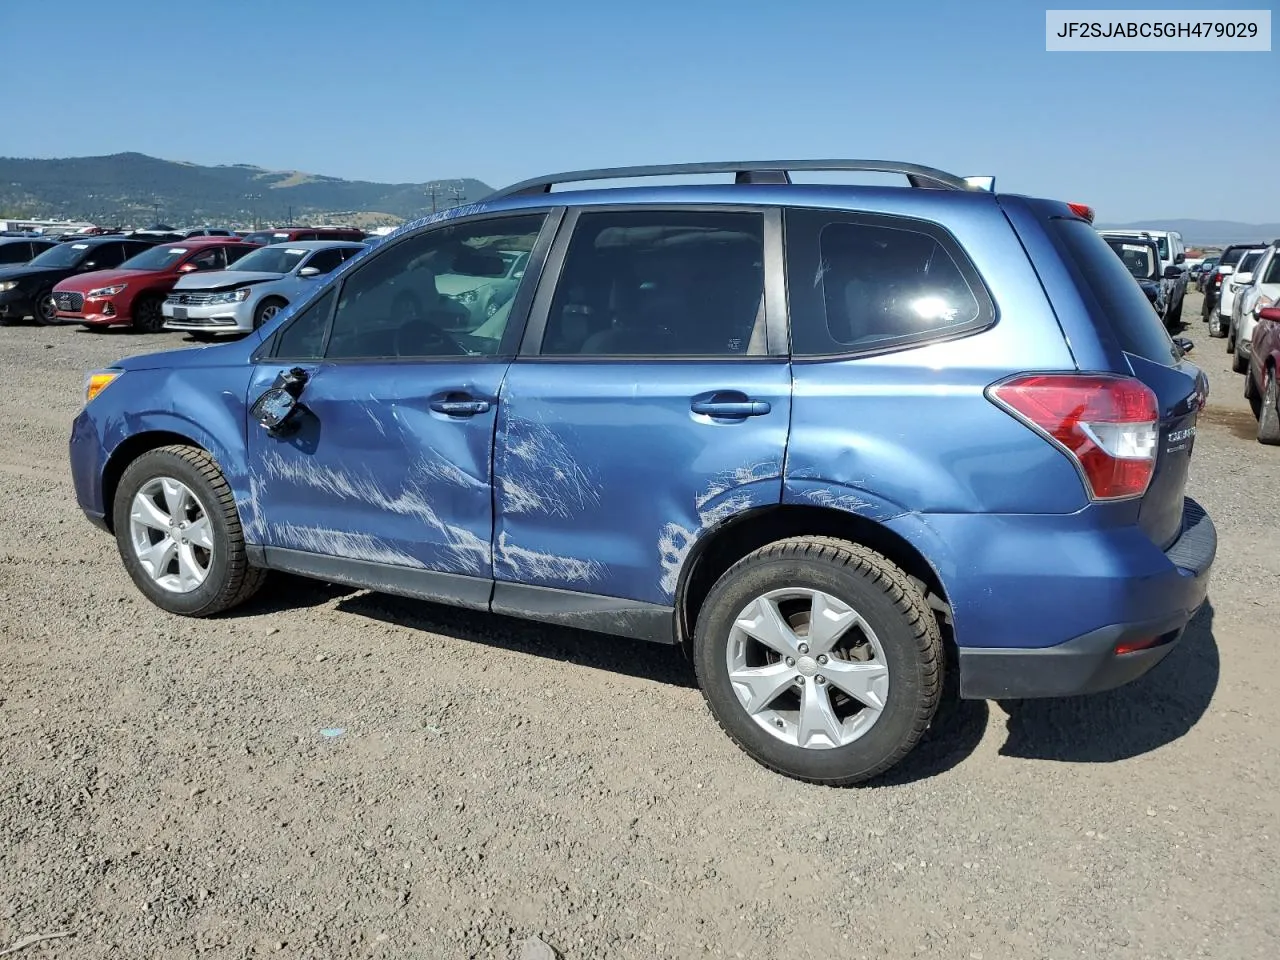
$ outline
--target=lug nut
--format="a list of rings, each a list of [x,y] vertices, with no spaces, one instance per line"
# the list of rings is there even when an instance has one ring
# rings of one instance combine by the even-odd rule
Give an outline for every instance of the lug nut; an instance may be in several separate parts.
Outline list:
[[[801,643],[798,648],[800,654],[805,655],[809,653],[809,648],[807,644]]]
[[[802,676],[798,676],[794,679],[797,685],[803,686],[805,682],[805,678]]]
[[[789,667],[795,667],[795,659],[791,657],[787,657],[785,660],[786,665]]]
[[[828,661],[827,655],[819,655],[817,658],[817,663],[825,665]]]
[[[815,682],[820,685],[825,684],[826,680],[824,676],[818,674],[815,678]]]

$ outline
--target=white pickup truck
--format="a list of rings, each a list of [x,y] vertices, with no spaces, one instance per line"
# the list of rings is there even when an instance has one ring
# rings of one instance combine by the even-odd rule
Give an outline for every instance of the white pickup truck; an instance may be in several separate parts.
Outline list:
[[[1162,320],[1169,329],[1174,329],[1180,320],[1187,284],[1186,248],[1181,233],[1174,231],[1116,229],[1106,229],[1099,231],[1104,237],[1137,237],[1151,240],[1156,243],[1160,258],[1160,276],[1173,279],[1173,287],[1168,296]],[[1174,277],[1171,268],[1178,268],[1178,276]]]

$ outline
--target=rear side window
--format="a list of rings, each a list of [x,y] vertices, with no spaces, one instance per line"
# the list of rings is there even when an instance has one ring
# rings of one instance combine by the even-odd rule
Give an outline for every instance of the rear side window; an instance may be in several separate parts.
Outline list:
[[[908,218],[847,214],[828,211],[788,210],[787,215],[788,288],[790,303],[793,354],[800,356],[822,356],[889,349],[974,331],[994,321],[994,308],[974,270],[958,244],[939,225]]]
[[[1106,320],[1121,349],[1127,352],[1161,364],[1169,364],[1177,358],[1170,336],[1143,291],[1123,263],[1094,229],[1083,221],[1065,218],[1052,218],[1047,226],[1069,265],[1074,268],[1082,294],[1093,303],[1092,316]]]

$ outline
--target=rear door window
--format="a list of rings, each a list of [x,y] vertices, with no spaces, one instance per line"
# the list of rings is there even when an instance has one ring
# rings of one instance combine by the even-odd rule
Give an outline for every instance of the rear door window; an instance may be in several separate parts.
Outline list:
[[[1066,218],[1054,218],[1049,221],[1049,232],[1077,276],[1081,294],[1093,302],[1092,317],[1105,318],[1122,350],[1160,364],[1170,364],[1176,361],[1176,353],[1169,335],[1145,294],[1124,264],[1097,232],[1087,222]]]
[[[994,307],[972,265],[954,239],[938,225],[911,218],[815,210],[786,211],[786,245],[793,353],[797,356],[827,356],[886,350],[967,333],[983,328],[994,321]]]

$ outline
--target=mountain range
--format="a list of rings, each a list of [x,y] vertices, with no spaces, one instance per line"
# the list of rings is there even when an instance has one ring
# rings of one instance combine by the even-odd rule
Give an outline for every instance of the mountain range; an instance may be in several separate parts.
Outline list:
[[[1188,246],[1202,245],[1221,246],[1233,243],[1268,242],[1280,238],[1280,223],[1268,223],[1254,224],[1235,221],[1187,219],[1170,219],[1166,220],[1153,220],[1123,224],[1100,224],[1098,229],[1135,229],[1172,231],[1180,233]]]
[[[58,159],[0,158],[0,217],[86,220],[105,225],[142,225],[159,219],[175,225],[212,225],[283,224],[290,218],[297,222],[360,220],[364,226],[392,223],[479,199],[492,191],[488,185],[471,178],[444,179],[420,183],[389,184],[348,180],[297,171],[276,171],[246,164],[209,166],[160,159],[135,152],[105,156]]]

